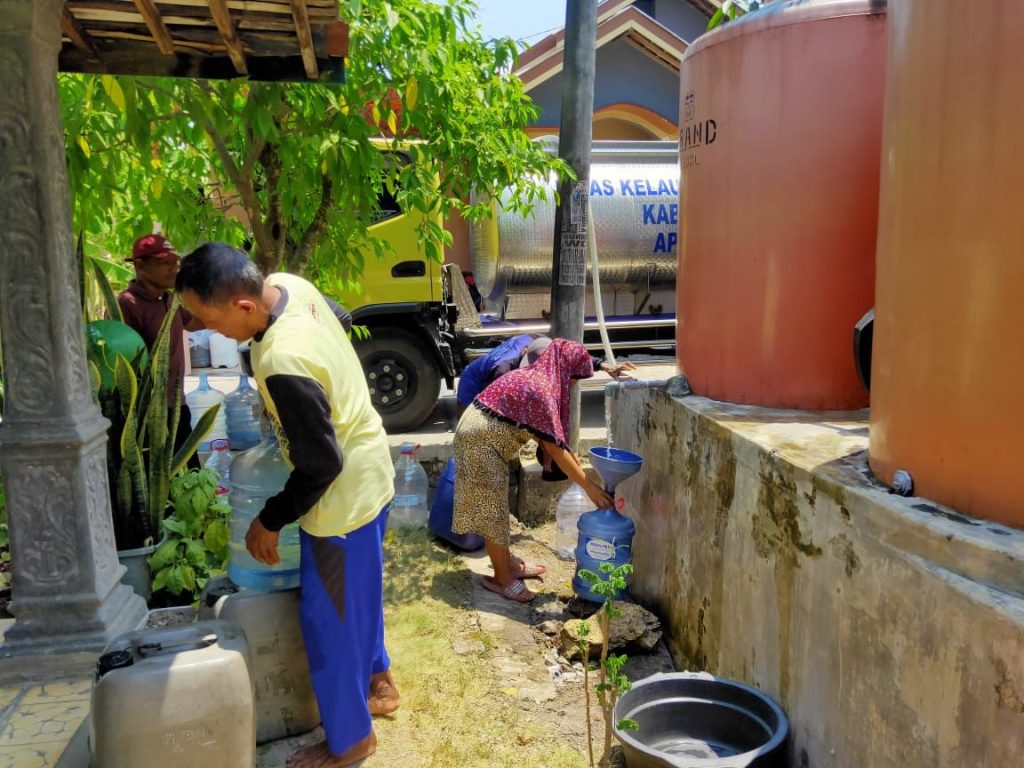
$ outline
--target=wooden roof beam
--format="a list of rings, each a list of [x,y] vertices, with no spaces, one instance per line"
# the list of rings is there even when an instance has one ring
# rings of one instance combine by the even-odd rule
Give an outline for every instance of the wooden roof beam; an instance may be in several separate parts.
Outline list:
[[[301,54],[307,77],[313,81],[319,80],[319,74],[309,21],[308,11],[305,0],[290,0],[296,35],[299,42]]]
[[[208,0],[208,4],[212,18],[215,22],[229,56],[237,72],[241,75],[248,75],[248,70],[246,58],[240,39],[239,40],[226,0]]]
[[[74,46],[85,53],[90,60],[99,61],[100,57],[98,50],[89,35],[69,10],[65,6],[62,10],[62,31],[71,41]]]
[[[175,53],[174,42],[153,0],[134,0],[135,6],[143,18],[150,33],[161,52],[166,55],[171,55]]]

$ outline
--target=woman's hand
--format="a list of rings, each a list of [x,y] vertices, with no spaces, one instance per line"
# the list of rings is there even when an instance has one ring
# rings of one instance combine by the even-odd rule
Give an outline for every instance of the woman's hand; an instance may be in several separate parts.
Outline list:
[[[602,488],[588,478],[583,485],[583,489],[592,502],[596,505],[598,509],[609,509],[613,507],[614,503],[614,498]]]
[[[631,380],[634,378],[626,373],[629,371],[633,371],[637,370],[637,366],[633,363],[628,361],[614,365],[605,362],[600,365],[601,370],[607,373],[613,378],[617,380]]]

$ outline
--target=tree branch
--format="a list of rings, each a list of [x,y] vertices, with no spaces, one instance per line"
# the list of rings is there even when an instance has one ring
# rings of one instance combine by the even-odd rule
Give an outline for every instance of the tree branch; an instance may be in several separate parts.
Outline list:
[[[201,108],[193,110],[212,143],[230,182],[237,189],[248,218],[256,243],[254,258],[261,271],[267,273],[275,268],[275,244],[263,215],[252,181],[252,175],[243,175],[230,151],[224,138],[217,130],[205,109]],[[211,92],[207,90],[208,97]]]
[[[320,204],[312,221],[305,231],[299,244],[289,261],[289,265],[293,271],[301,276],[305,274],[313,252],[322,239],[326,231],[328,222],[328,216],[333,203],[333,183],[329,175],[323,174],[322,179]]]

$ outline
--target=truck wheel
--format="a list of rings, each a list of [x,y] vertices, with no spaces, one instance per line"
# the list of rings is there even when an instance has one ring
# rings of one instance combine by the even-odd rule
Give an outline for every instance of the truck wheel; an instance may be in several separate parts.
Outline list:
[[[373,404],[380,415],[388,432],[401,432],[416,429],[425,421],[437,404],[440,392],[441,377],[435,360],[425,342],[410,333],[390,328],[371,329],[371,338],[357,343],[356,348],[366,376]]]

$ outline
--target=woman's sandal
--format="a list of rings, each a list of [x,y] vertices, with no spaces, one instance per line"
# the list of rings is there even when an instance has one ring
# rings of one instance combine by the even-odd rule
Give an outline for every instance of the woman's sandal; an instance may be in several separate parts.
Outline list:
[[[529,591],[521,579],[517,579],[506,587],[502,587],[493,577],[483,576],[482,581],[483,587],[511,601],[523,604],[528,603],[537,597],[537,594]]]
[[[546,566],[540,564],[534,565],[527,565],[524,560],[517,558],[513,558],[513,564],[518,564],[519,569],[513,573],[519,579],[542,579],[543,574],[546,573]]]

